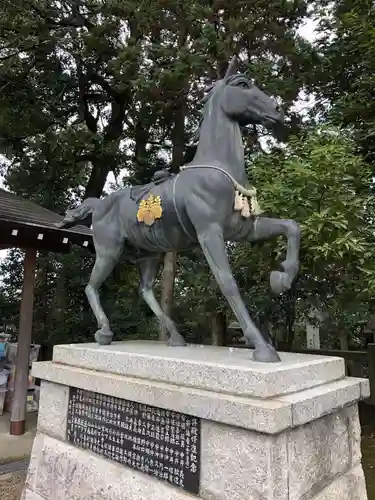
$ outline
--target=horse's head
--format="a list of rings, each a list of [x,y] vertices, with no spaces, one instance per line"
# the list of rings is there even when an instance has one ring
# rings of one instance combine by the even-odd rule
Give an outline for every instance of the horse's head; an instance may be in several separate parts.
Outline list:
[[[233,74],[235,71],[235,59],[232,61],[224,78],[219,84],[220,90],[217,94],[220,100],[221,108],[230,119],[238,122],[240,126],[244,126],[252,124],[256,125],[261,124],[278,136],[284,124],[284,115],[283,111],[276,101],[265,93],[252,83],[249,77],[243,74]]]

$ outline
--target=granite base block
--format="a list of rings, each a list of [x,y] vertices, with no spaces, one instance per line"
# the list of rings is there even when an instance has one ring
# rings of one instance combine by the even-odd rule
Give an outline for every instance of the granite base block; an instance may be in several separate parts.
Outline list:
[[[139,500],[143,499],[154,500],[192,500],[192,496],[169,485],[126,467],[117,464],[75,447],[69,444],[39,433],[35,439],[31,463],[26,482],[26,487],[29,491],[49,500]]]
[[[285,366],[279,365],[276,371],[283,373],[289,369],[310,380],[296,380],[289,393],[286,385],[276,382],[271,392],[263,381],[274,380],[275,367],[249,361],[246,366],[242,353],[236,369],[241,377],[241,368],[252,384],[254,396],[239,395],[240,382],[230,391],[230,385],[225,386],[225,392],[217,392],[214,382],[201,382],[211,367],[206,361],[198,361],[184,353],[182,372],[195,364],[197,387],[190,387],[184,378],[180,384],[158,371],[158,380],[144,378],[144,363],[140,365],[138,378],[135,361],[131,363],[131,377],[118,372],[125,353],[130,359],[135,348],[133,343],[127,351],[126,342],[119,350],[119,358],[116,362],[116,349],[113,345],[109,355],[117,373],[101,372],[99,366],[92,365],[96,349],[88,346],[90,366],[82,366],[86,357],[83,347],[66,346],[57,349],[60,362],[38,363],[33,368],[34,375],[42,379],[38,428],[22,500],[180,500],[197,498],[203,500],[368,500],[361,463],[358,399],[368,397],[368,384],[365,380],[347,378],[341,364],[331,357],[328,363],[315,357],[305,359],[299,355],[294,363],[292,357],[288,357]],[[67,415],[70,386],[157,407],[185,413],[201,419],[200,484],[197,496],[155,478],[74,446],[66,441]],[[212,350],[206,349],[207,359],[217,359],[212,373],[223,371],[222,380],[226,379],[235,365],[235,352]],[[69,349],[79,351],[74,358],[80,366],[75,367],[70,363],[62,364]],[[175,351],[158,347],[159,356],[171,356]],[[145,356],[146,346],[133,355],[138,359]],[[254,390],[256,379],[263,385],[260,393]],[[325,373],[326,381],[321,383]],[[301,390],[294,390],[298,384]]]
[[[315,496],[312,500],[360,500],[367,499],[366,487],[364,474],[361,465],[356,467],[334,481],[322,491]]]
[[[115,343],[109,346],[100,346],[96,344],[73,344],[54,347],[53,359],[55,363],[92,370],[96,370],[100,367],[101,371],[128,377],[133,377],[198,389],[234,395],[267,398],[296,392],[342,378],[345,368],[344,359],[334,357],[286,353],[280,353],[282,363],[261,363],[252,361],[252,350],[245,349],[190,345],[185,347],[169,347],[160,342],[131,341],[127,342]]]

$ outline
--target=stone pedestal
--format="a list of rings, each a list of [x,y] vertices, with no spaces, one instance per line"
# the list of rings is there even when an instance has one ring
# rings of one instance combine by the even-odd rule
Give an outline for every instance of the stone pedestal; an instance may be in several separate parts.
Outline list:
[[[33,364],[33,376],[42,379],[38,428],[23,496],[23,500],[184,500],[196,498],[208,500],[367,500],[367,495],[361,461],[358,401],[369,396],[368,380],[346,378],[343,359],[321,356],[281,353],[282,363],[266,364],[252,362],[250,350],[207,346],[169,347],[156,342],[126,342],[104,347],[92,344],[55,346],[53,361]],[[186,457],[179,459],[176,446],[185,446]],[[93,432],[106,437],[92,439]],[[190,491],[169,483],[182,484]],[[124,416],[126,407],[133,416]],[[191,473],[190,487],[186,475]]]

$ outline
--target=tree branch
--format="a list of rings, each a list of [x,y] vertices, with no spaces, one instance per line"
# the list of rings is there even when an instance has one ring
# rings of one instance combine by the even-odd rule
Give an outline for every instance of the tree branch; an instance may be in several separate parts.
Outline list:
[[[14,52],[14,53],[3,56],[0,56],[0,60],[3,61],[13,58],[13,57],[18,55],[18,52]]]
[[[106,141],[117,140],[120,136],[122,132],[122,127],[125,115],[127,103],[125,99],[119,99],[116,101],[112,101],[111,106],[111,117],[108,124],[105,128],[104,133],[104,140]]]
[[[113,88],[105,78],[91,68],[88,68],[87,77],[94,83],[96,83],[102,87],[107,93],[110,97],[115,98],[119,96],[118,92]]]
[[[64,19],[56,20],[49,16],[38,7],[33,2],[29,1],[28,3],[32,10],[41,18],[53,27],[59,26],[64,27],[87,27],[88,29],[92,29],[96,26],[85,18],[79,11],[79,6],[77,5],[73,7],[73,12],[68,18]]]
[[[79,104],[79,113],[82,119],[85,123],[88,128],[92,133],[96,134],[98,129],[99,113],[97,117],[96,117],[90,112],[88,100],[88,93],[90,85],[88,76],[84,73],[82,69],[83,65],[79,57],[76,57],[78,80]]]

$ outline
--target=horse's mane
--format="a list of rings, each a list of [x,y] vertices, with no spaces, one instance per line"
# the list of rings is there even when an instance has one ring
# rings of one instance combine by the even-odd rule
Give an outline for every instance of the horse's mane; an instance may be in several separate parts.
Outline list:
[[[205,89],[205,94],[201,101],[204,106],[201,115],[200,121],[196,131],[193,137],[193,141],[196,142],[198,141],[200,136],[201,126],[207,110],[209,102],[212,96],[215,95],[218,90],[222,89],[225,85],[236,86],[240,86],[246,88],[251,88],[253,84],[247,75],[243,74],[236,74],[231,76],[225,80],[222,79],[215,82],[209,86]]]

